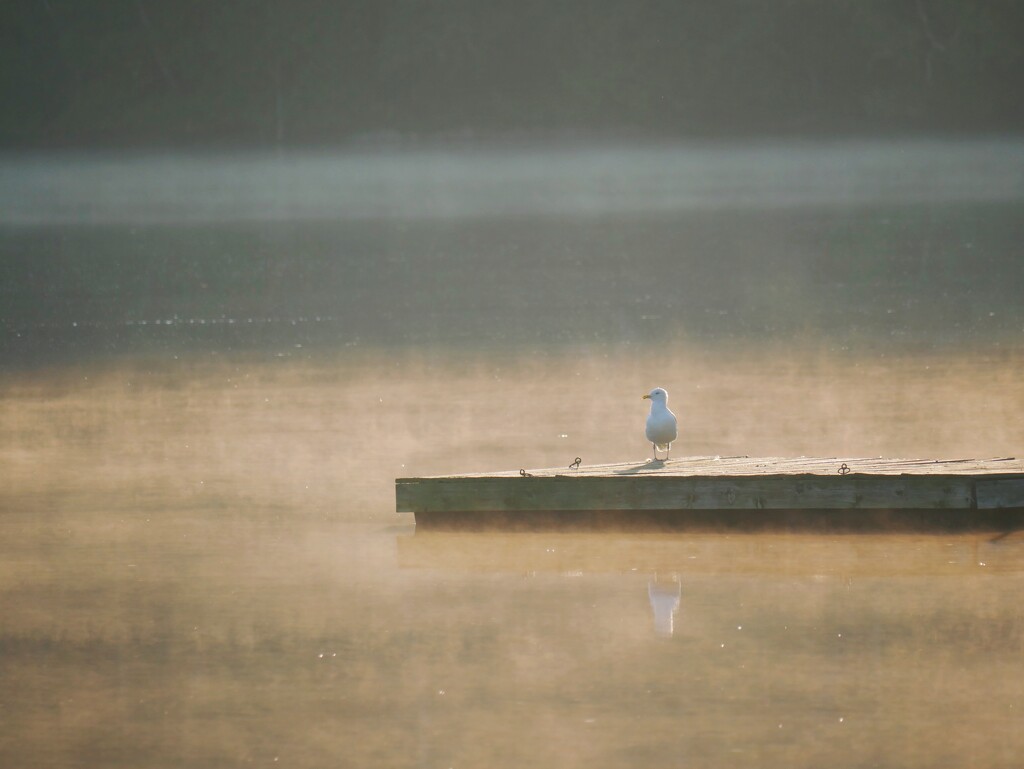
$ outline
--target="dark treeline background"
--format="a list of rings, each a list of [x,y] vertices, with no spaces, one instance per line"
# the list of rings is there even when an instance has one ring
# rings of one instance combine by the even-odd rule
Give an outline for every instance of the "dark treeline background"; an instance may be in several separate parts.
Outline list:
[[[0,6],[0,144],[9,147],[342,143],[354,140],[631,135],[672,138],[709,136],[1017,133],[1024,124],[1023,54],[1024,4],[1015,0],[776,0],[678,0],[634,2],[615,0],[289,0],[176,0],[170,3],[141,0],[9,0]]]

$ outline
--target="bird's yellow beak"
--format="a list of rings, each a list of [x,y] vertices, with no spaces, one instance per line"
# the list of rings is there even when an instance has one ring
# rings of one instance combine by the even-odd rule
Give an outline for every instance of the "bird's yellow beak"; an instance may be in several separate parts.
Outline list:
[[[650,399],[650,395],[648,394],[644,394],[642,397],[642,399]]]

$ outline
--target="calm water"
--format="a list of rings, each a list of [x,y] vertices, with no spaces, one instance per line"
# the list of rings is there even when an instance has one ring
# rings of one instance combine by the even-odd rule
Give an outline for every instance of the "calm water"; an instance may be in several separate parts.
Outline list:
[[[1023,753],[1024,533],[756,533],[417,533],[410,516],[394,514],[393,478],[406,475],[643,460],[644,391],[663,384],[684,425],[679,454],[1017,456],[1024,445],[1024,370],[1020,194],[1004,173],[1018,155],[998,146],[996,170],[977,146],[934,164],[942,149],[924,147],[900,166],[899,154],[849,155],[797,172],[794,159],[756,156],[749,184],[723,157],[566,158],[524,164],[516,183],[543,193],[510,218],[496,214],[514,194],[488,180],[518,167],[513,157],[450,168],[434,156],[365,170],[372,187],[347,219],[324,222],[316,212],[336,185],[337,164],[291,170],[292,193],[267,198],[312,213],[269,222],[256,183],[270,172],[242,164],[246,194],[224,197],[225,175],[186,165],[160,194],[121,167],[64,168],[70,180],[7,171],[0,190],[20,200],[0,230],[4,303],[0,411],[0,765],[16,767],[1017,766]],[[540,209],[564,172],[570,199],[551,216]],[[720,193],[680,180],[695,163]],[[685,201],[694,188],[713,197],[708,211]],[[799,199],[764,203],[780,183]],[[111,215],[134,189],[139,206]],[[651,212],[659,188],[673,205]],[[430,179],[447,195],[424,199]],[[43,183],[34,205],[20,194]],[[404,173],[416,184],[397,195]]]
[[[0,407],[5,475],[0,549],[1,753],[11,766],[588,766],[667,765],[1012,766],[1024,749],[1019,712],[1023,708],[1024,536],[917,534],[417,534],[408,517],[393,513],[392,480],[407,473],[553,464],[579,452],[595,461],[643,458],[641,387],[653,360],[635,355],[549,360],[425,360],[409,355],[326,360],[134,361],[8,375]],[[850,361],[819,354],[730,356],[679,350],[665,371],[688,429],[683,451],[999,454],[1021,445],[1024,358],[1002,356],[955,361]],[[582,402],[565,399],[566,381]]]

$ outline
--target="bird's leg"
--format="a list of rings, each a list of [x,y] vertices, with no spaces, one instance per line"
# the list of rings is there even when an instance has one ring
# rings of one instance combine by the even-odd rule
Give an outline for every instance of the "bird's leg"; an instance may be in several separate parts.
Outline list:
[[[658,452],[657,445],[656,443],[652,443],[652,447],[654,454],[653,461],[657,462],[658,461],[663,461],[658,458]]]

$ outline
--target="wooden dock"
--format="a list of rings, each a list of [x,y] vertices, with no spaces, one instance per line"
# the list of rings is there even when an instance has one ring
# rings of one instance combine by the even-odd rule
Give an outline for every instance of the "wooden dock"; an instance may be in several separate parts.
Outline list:
[[[491,473],[396,479],[396,511],[414,513],[418,525],[483,527],[496,526],[531,528],[540,524],[592,525],[605,523],[735,525],[816,520],[855,524],[897,518],[913,522],[947,522],[959,525],[1012,524],[1024,515],[1024,461],[1012,458],[938,460],[863,458],[766,458],[706,456],[628,464],[588,465]]]

